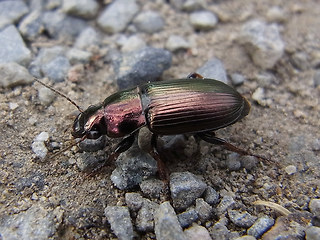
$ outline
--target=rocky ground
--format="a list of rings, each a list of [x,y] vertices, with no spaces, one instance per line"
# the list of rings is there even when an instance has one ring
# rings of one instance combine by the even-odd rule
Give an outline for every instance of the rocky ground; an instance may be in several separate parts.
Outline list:
[[[320,88],[320,4],[315,1],[246,0],[240,1],[172,0],[99,1],[47,0],[17,1],[0,1],[0,83],[1,113],[0,230],[0,239],[253,239],[320,239],[320,194],[319,190],[320,164],[320,110],[319,106]],[[109,156],[118,139],[101,138],[94,142],[86,141],[54,157],[50,157],[54,153],[72,144],[71,127],[78,110],[71,103],[34,81],[34,76],[63,93],[83,108],[100,102],[119,89],[136,85],[143,82],[185,77],[195,71],[208,78],[215,78],[232,85],[250,101],[252,107],[250,114],[240,122],[216,132],[218,136],[242,148],[271,159],[270,163],[251,156],[240,156],[204,142],[190,135],[164,137],[159,141],[170,173],[170,192],[164,192],[163,182],[158,179],[155,160],[142,151],[149,143],[148,131],[142,131],[133,147],[92,177],[87,174]]]

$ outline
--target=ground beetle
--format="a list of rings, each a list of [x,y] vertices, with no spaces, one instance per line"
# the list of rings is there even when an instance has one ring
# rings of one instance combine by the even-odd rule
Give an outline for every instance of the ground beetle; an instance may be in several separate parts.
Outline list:
[[[199,137],[203,140],[215,144],[222,145],[229,150],[236,152],[243,155],[250,155],[260,157],[238,148],[227,142],[222,139],[216,137],[213,131],[233,124],[247,115],[250,110],[250,104],[246,99],[234,89],[220,81],[212,79],[207,79],[196,73],[192,73],[187,78],[156,82],[149,82],[127,90],[117,92],[105,99],[102,103],[90,106],[87,110],[83,111],[78,107],[81,112],[74,121],[72,134],[75,138],[88,139],[96,139],[103,135],[106,135],[111,138],[123,138],[122,140],[107,160],[116,159],[120,153],[129,149],[132,145],[138,132],[141,127],[147,126],[153,134],[151,142],[152,148],[150,153],[156,160],[158,164],[158,170],[160,178],[165,179],[169,177],[164,165],[159,156],[157,149],[157,139],[158,135],[172,135],[188,133],[192,133]],[[69,99],[68,100],[77,105]]]

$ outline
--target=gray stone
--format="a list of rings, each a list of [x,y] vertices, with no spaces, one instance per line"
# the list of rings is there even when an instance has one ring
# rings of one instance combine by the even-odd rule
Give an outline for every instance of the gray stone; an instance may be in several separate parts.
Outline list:
[[[97,152],[98,150],[102,150],[106,145],[106,137],[104,134],[97,139],[86,139],[80,142],[79,145],[80,149],[86,152]]]
[[[281,23],[286,21],[288,17],[288,15],[283,9],[278,6],[273,6],[269,9],[268,10],[266,14],[266,17],[269,22],[277,22]]]
[[[120,89],[124,89],[126,88],[135,86],[149,81],[154,81],[158,79],[161,75],[164,70],[168,69],[171,65],[171,53],[166,50],[147,47],[130,53],[128,53],[123,55],[121,58],[114,62],[114,70],[116,75],[117,83]]]
[[[295,52],[291,57],[291,62],[292,64],[296,69],[304,71],[310,68],[310,60],[307,54],[308,53],[302,52]]]
[[[55,93],[51,90],[46,87],[41,87],[40,89],[39,87],[38,93],[38,97],[39,99],[41,104],[45,106],[49,106],[54,100],[56,96],[56,93]]]
[[[252,156],[240,156],[240,158],[241,166],[247,170],[252,170],[255,166],[256,168],[257,162],[258,164],[258,159],[256,157]]]
[[[319,240],[320,238],[320,227],[319,227],[314,226],[310,227],[305,231],[306,235],[306,240]]]
[[[159,205],[149,200],[145,199],[142,206],[139,210],[136,219],[136,226],[138,231],[143,232],[149,232],[154,230],[154,213],[157,208],[158,210]]]
[[[320,199],[312,199],[309,203],[309,208],[312,214],[320,219]]]
[[[138,193],[126,193],[125,196],[126,203],[130,210],[136,212],[142,207],[144,200],[142,196]]]
[[[20,0],[16,0],[14,1],[0,1],[0,29],[7,25],[16,23],[21,17],[27,13],[28,13],[28,8],[24,1]]]
[[[210,230],[210,234],[214,239],[225,240],[233,239],[240,236],[239,235],[238,233],[229,232],[231,231],[225,226],[228,224],[228,220],[224,217],[214,224],[214,225]]]
[[[233,73],[232,75],[231,73],[231,81],[233,85],[237,86],[241,85],[245,82],[246,78],[241,74],[237,73]]]
[[[30,62],[31,58],[31,54],[30,50],[26,47],[24,42],[15,26],[13,25],[9,25],[9,26],[5,28],[0,31],[0,63],[16,62],[22,65],[26,65]]]
[[[214,205],[218,203],[219,201],[219,193],[214,189],[210,186],[208,186],[204,194],[204,198],[207,203],[211,205]]]
[[[135,0],[129,0],[131,1],[123,0],[116,0],[118,1],[114,1],[104,9],[102,13],[99,17],[97,21],[98,26],[107,33],[114,33],[123,31],[128,25],[134,17],[138,12],[139,11],[139,7],[136,2]]]
[[[6,63],[0,63],[0,77],[1,75],[0,82],[0,86],[3,87],[13,87],[19,85],[29,84],[29,83],[33,82],[33,77],[31,76],[26,68],[14,62],[10,62]]]
[[[56,212],[59,216],[58,212],[61,210],[54,211],[46,209],[42,206],[37,204],[34,204],[28,209],[17,214],[7,215],[2,217],[2,221],[0,222],[0,226],[1,238],[10,240],[19,239],[37,239],[41,240],[48,239],[52,238],[58,227],[57,223],[61,221],[61,218],[55,215]]]
[[[199,30],[210,30],[214,28],[218,22],[218,19],[214,13],[210,11],[205,10],[201,10],[203,11],[194,12],[190,14],[190,22],[194,29]]]
[[[93,55],[89,52],[85,51],[75,48],[71,48],[66,54],[67,57],[71,64],[86,63],[88,63],[90,60],[92,56]]]
[[[189,226],[193,223],[199,219],[198,214],[196,210],[192,208],[190,209],[188,209],[188,210],[177,215],[179,223],[180,223],[181,227],[185,228]]]
[[[33,11],[25,17],[23,19],[20,23],[19,26],[19,30],[22,35],[24,38],[29,40],[30,41],[34,41],[39,34],[43,31],[42,16],[40,11]]]
[[[100,167],[103,162],[103,161],[91,153],[82,153],[76,160],[76,164],[79,169],[83,172],[89,173],[89,174],[99,170],[99,165]]]
[[[274,225],[274,219],[267,216],[262,216],[264,217],[260,217],[247,231],[247,234],[250,235],[254,236],[255,238],[259,238]]]
[[[141,151],[137,146],[133,146],[127,151],[121,154],[116,162],[117,167],[112,173],[111,178],[112,182],[116,185],[116,187],[122,190],[132,188],[140,184],[143,179],[149,176],[155,175],[157,168],[157,164],[155,160],[148,154]]]
[[[187,49],[190,48],[190,44],[182,37],[177,35],[170,35],[170,36],[167,41],[165,46],[167,47],[165,48],[172,52],[178,51],[183,49]]]
[[[235,204],[236,203],[233,198],[232,196],[226,195],[225,195],[220,202],[215,210],[217,215],[219,216],[223,214],[227,214],[226,213],[228,209],[232,209],[232,208]]]
[[[216,58],[212,58],[203,65],[202,67],[198,68],[196,72],[203,76],[205,78],[209,78],[218,80],[223,82],[226,83],[228,82],[227,76],[225,68],[223,64],[220,60]]]
[[[229,218],[235,225],[239,227],[248,228],[252,226],[257,219],[257,217],[253,216],[247,212],[240,212],[237,210],[228,210],[228,214]]]
[[[100,38],[98,33],[95,29],[91,27],[87,27],[81,32],[77,38],[75,43],[74,46],[76,48],[85,50],[89,49],[93,46],[98,46],[100,43]]]
[[[32,150],[36,155],[38,157],[41,159],[44,159],[46,156],[48,152],[47,148],[46,147],[44,142],[48,140],[49,138],[49,134],[46,132],[42,132],[38,135],[37,135],[33,141],[31,146]]]
[[[314,82],[314,86],[316,87],[320,86],[320,70],[316,70],[314,74],[313,80]]]
[[[99,9],[99,4],[94,0],[63,0],[63,4],[62,9],[65,13],[79,17],[86,18],[84,19],[89,19],[95,17]]]
[[[160,205],[160,206],[155,212],[154,218],[155,222],[155,234],[157,239],[160,240],[184,240],[188,239],[185,236],[179,223],[176,215],[173,208],[172,207],[169,202],[165,202]]]
[[[229,154],[227,158],[226,163],[227,166],[230,171],[238,171],[241,167],[241,163],[239,159],[239,154],[235,153],[230,153],[232,154]]]
[[[134,20],[134,24],[139,31],[145,32],[150,34],[158,32],[162,30],[164,26],[164,21],[160,14],[156,12],[152,11],[142,11]]]
[[[141,182],[140,185],[141,190],[146,197],[151,198],[159,198],[160,196],[160,194],[164,187],[164,182],[158,179],[146,179]]]
[[[185,230],[184,232],[187,238],[191,240],[193,239],[206,240],[212,240],[208,231],[205,227],[197,225],[195,225]]]
[[[204,0],[186,0],[182,6],[182,10],[185,11],[190,12],[198,10],[205,9],[206,7],[206,1]]]
[[[232,240],[256,240],[256,238],[250,235],[246,235],[239,237],[235,239]]]
[[[59,82],[64,81],[65,77],[66,78],[70,65],[69,61],[66,57],[62,56],[58,56],[51,61],[46,63],[41,66],[42,73],[47,77],[55,81],[55,82]]]
[[[195,200],[201,196],[205,190],[207,186],[203,181],[193,174],[189,172],[178,172],[176,173],[172,173],[170,176],[170,188],[173,205],[176,209],[182,210],[187,208],[192,204],[196,201]]]
[[[239,38],[240,42],[245,45],[248,52],[251,56],[255,64],[263,69],[269,69],[273,67],[278,60],[283,56],[284,50],[285,45],[283,41],[280,36],[278,26],[277,24],[272,24],[268,25],[261,21],[257,20],[253,20],[248,22],[243,26],[241,34]]]
[[[59,39],[63,41],[73,40],[76,36],[78,36],[80,32],[88,26],[87,24],[88,23],[83,20],[75,17],[69,16],[61,12],[57,11],[50,11],[44,13],[42,18],[43,20],[44,27],[52,38]]]
[[[195,210],[197,211],[199,218],[201,222],[205,222],[209,220],[213,215],[213,208],[206,202],[201,198],[197,198],[199,199],[196,199],[196,205]]]
[[[123,206],[107,206],[105,210],[105,217],[106,215],[108,221],[111,226],[111,228],[116,236],[120,239],[133,239],[134,235],[133,230],[133,226],[131,220],[130,214],[128,208]]]
[[[122,44],[121,51],[125,53],[126,52],[130,52],[138,50],[146,47],[146,44],[144,40],[138,36],[137,35],[133,35],[129,37],[128,37],[124,43]]]

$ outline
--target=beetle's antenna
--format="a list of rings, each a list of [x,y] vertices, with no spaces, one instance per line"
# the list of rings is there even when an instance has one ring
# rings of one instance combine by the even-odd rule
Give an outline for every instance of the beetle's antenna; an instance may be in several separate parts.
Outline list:
[[[46,87],[57,94],[65,98],[66,99],[75,106],[76,106],[78,110],[82,113],[83,111],[81,107],[77,105],[74,101],[62,93],[50,86],[44,83],[38,79],[36,78],[34,78],[35,81]]]

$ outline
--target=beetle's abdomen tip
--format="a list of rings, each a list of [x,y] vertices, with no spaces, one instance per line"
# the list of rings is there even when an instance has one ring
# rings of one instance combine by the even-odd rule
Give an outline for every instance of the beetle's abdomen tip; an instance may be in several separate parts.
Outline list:
[[[242,118],[249,114],[251,107],[250,103],[248,101],[245,97],[243,97],[244,105],[243,109],[242,114],[241,113]]]

